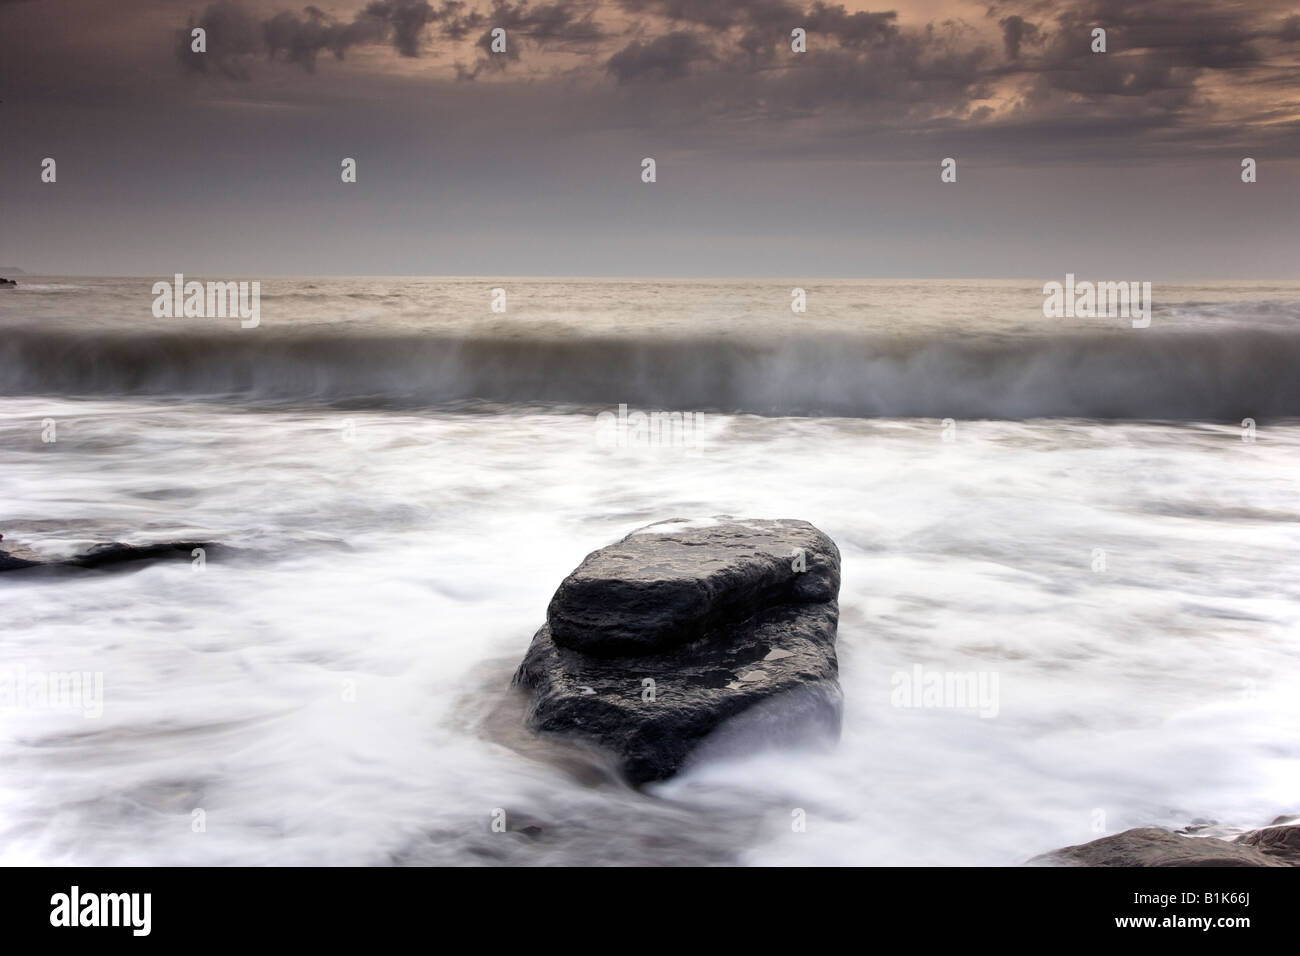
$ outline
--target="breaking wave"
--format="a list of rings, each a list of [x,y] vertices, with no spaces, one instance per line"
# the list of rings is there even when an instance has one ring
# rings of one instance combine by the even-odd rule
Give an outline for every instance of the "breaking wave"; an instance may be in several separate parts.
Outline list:
[[[164,396],[243,401],[287,401],[384,407],[419,406],[467,400],[646,407],[789,415],[1019,419],[1037,417],[1169,420],[1256,420],[1300,415],[1300,334],[1264,329],[1087,335],[916,338],[829,336],[758,341],[721,338],[640,338],[472,337],[430,334],[361,335],[318,330],[167,334],[28,327],[9,328],[0,342],[0,395]]]

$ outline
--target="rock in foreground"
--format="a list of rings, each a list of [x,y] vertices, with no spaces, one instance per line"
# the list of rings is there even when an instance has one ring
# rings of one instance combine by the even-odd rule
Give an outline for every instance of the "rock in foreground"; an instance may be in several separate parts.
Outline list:
[[[805,521],[715,519],[663,521],[635,531],[620,541],[590,554],[560,586],[513,682],[533,693],[527,720],[536,732],[571,736],[593,743],[614,756],[626,778],[637,785],[676,774],[700,744],[730,718],[744,717],[727,725],[757,733],[766,743],[838,738],[841,709],[835,650],[840,572],[839,550],[826,535]]]
[[[1295,823],[1296,817],[1280,818],[1268,827],[1246,833],[1236,839],[1235,843],[1255,848],[1265,854],[1289,865],[1300,866],[1300,826]]]
[[[1079,845],[1064,848],[1031,859],[1029,865],[1107,867],[1271,867],[1300,865],[1300,826],[1272,826],[1244,834],[1231,842],[1217,838],[1188,836],[1156,828],[1134,829]]]

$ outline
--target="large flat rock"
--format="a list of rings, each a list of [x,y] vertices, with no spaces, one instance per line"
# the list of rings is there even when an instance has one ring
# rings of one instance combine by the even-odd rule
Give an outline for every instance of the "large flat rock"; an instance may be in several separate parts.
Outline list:
[[[718,519],[699,521],[676,520],[648,526],[590,555],[561,585],[513,681],[533,693],[527,721],[535,731],[584,739],[613,755],[626,778],[638,784],[672,776],[724,722],[734,727],[742,716],[751,732],[768,742],[787,743],[838,737],[841,705],[834,645],[838,618],[839,554],[832,540],[805,521]]]
[[[832,540],[803,520],[699,521],[668,520],[639,529],[614,544],[592,553],[562,582],[548,608],[547,620],[553,640],[560,646],[599,656],[646,654],[698,640],[712,630],[774,606],[835,601],[839,584],[839,554]],[[797,570],[796,554],[801,551],[805,557]]]

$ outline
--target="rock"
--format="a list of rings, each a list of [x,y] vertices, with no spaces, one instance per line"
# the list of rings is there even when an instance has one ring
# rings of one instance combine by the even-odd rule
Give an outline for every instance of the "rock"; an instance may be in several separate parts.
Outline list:
[[[94,569],[114,566],[126,563],[171,558],[191,559],[193,550],[200,547],[209,555],[220,546],[204,542],[167,541],[140,545],[112,542],[98,544],[71,558],[56,560],[45,559],[24,547],[6,544],[0,546],[0,572],[32,568],[58,569],[63,568],[79,568]]]
[[[1292,866],[1300,866],[1300,825],[1290,825],[1295,817],[1279,818],[1288,825],[1273,825],[1244,834],[1236,839],[1236,843],[1255,848],[1264,854]]]
[[[172,557],[190,559],[194,549],[201,548],[207,551],[213,547],[211,543],[167,541],[143,545],[134,545],[117,542],[101,543],[72,558],[65,560],[62,564],[85,568],[98,568],[123,563]]]
[[[0,547],[0,571],[18,570],[24,568],[37,566],[44,563],[42,559],[29,549],[19,545],[5,545]]]
[[[547,621],[556,644],[594,656],[616,656],[657,652],[697,640],[718,627],[777,605],[823,603],[836,600],[839,581],[839,554],[832,541],[805,521],[758,521],[715,524],[668,521],[637,530],[614,545],[593,552],[561,584],[548,608]],[[803,550],[805,571],[793,571],[794,551]]]
[[[841,708],[835,651],[840,557],[834,542],[807,522],[791,520],[736,520],[724,517],[699,521],[674,520],[652,524],[589,556],[560,586],[513,682],[533,692],[526,720],[535,731],[587,740],[613,755],[625,777],[637,785],[672,776],[710,735],[727,721],[734,736],[742,727],[770,742],[787,743],[838,738]]]
[[[1289,865],[1280,859],[1244,842],[1249,833],[1233,842],[1210,837],[1191,837],[1156,828],[1139,828],[1038,856],[1028,861],[1028,865],[1112,867],[1273,867]]]

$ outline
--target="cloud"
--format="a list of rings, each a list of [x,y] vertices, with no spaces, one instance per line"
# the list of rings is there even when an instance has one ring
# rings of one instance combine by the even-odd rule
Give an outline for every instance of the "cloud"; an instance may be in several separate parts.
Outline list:
[[[518,64],[525,60],[527,84],[555,80],[568,90],[563,105],[594,128],[619,111],[706,132],[723,119],[728,126],[788,119],[817,120],[827,136],[980,137],[997,130],[1041,146],[1034,129],[1082,141],[1109,123],[1139,146],[1199,129],[1275,138],[1300,135],[1282,77],[1300,37],[1300,15],[1284,0],[1225,6],[1213,0],[1150,0],[1136,7],[1127,0],[990,0],[982,16],[926,21],[894,10],[852,10],[842,4],[803,0],[445,0],[439,6],[422,0],[370,0],[349,16],[331,17],[316,7],[252,17],[232,0],[217,0],[195,21],[210,30],[207,57],[189,54],[187,31],[180,34],[176,49],[188,69],[248,78],[257,56],[314,71],[322,54],[340,58],[356,47],[388,48],[399,58],[444,53],[447,81],[489,78],[510,96]],[[792,53],[789,34],[796,25],[808,32],[808,52]],[[1108,52],[1093,54],[1090,36],[1097,25],[1107,30]],[[507,30],[506,53],[491,53],[491,30]],[[430,72],[418,82],[439,82]]]
[[[178,33],[177,54],[185,69],[205,73],[212,62],[225,76],[249,77],[248,59],[257,54],[296,65],[313,73],[319,55],[330,52],[340,61],[351,47],[388,44],[400,57],[420,57],[431,29],[451,40],[461,39],[486,21],[483,14],[470,9],[460,0],[445,0],[439,8],[421,0],[373,0],[349,20],[338,19],[311,5],[300,14],[284,11],[259,19],[233,0],[217,0]],[[207,31],[207,53],[195,53],[191,47],[191,30],[200,26]]]
[[[471,69],[456,63],[457,79],[472,80],[486,70],[504,71],[510,63],[520,60],[523,41],[538,49],[563,50],[581,50],[592,47],[608,37],[594,19],[595,4],[566,0],[553,3],[530,5],[526,0],[513,4],[503,0],[494,0],[490,12],[479,16],[477,22],[489,26],[474,44],[482,52]],[[493,31],[503,29],[506,33],[506,49],[499,53],[492,51]]]
[[[1040,36],[1037,26],[1018,15],[1014,15],[1001,19],[1000,24],[1003,30],[1004,43],[1007,55],[1010,59],[1017,59],[1020,55],[1022,43],[1033,43],[1038,41]]]
[[[212,65],[225,76],[246,79],[251,75],[249,60],[259,54],[315,72],[318,56],[329,52],[341,61],[350,48],[388,44],[400,57],[417,58],[428,48],[432,35],[454,44],[483,29],[475,44],[486,54],[471,71],[457,65],[461,78],[472,78],[486,68],[503,69],[507,62],[518,59],[522,43],[549,48],[579,48],[598,43],[607,37],[593,17],[596,4],[588,0],[563,0],[540,4],[494,0],[485,10],[472,7],[464,0],[445,0],[438,8],[423,0],[372,0],[349,20],[338,19],[313,6],[306,7],[301,14],[282,10],[259,20],[234,0],[216,0],[177,34],[176,55],[187,70],[206,74]],[[505,56],[490,54],[491,30],[505,28],[509,40]],[[191,49],[191,31],[197,26],[207,30],[207,51],[199,54]]]
[[[361,38],[358,42],[374,42],[372,31],[377,31],[379,35],[390,37],[394,48],[401,56],[414,57],[419,55],[426,28],[445,16],[423,0],[378,0],[369,4],[353,22],[352,27],[357,29]],[[453,12],[443,11],[450,16],[455,16]]]
[[[728,2],[724,0],[620,0],[620,6],[628,12],[635,14],[652,14],[676,24],[682,23],[702,26],[714,29],[727,29],[736,25],[752,13],[755,7],[761,6],[766,7],[775,4],[757,4],[750,2]]]
[[[240,5],[229,0],[220,0],[208,6],[200,17],[190,19],[186,28],[177,32],[176,39],[177,57],[185,69],[202,73],[209,72],[210,64],[227,77],[248,79],[247,59],[262,49],[259,23]],[[193,30],[201,27],[206,33],[204,52],[194,52],[193,47]]]
[[[866,12],[849,13],[843,5],[830,5],[818,2],[812,4],[805,18],[811,31],[832,40],[843,48],[861,50],[891,43],[899,37],[900,32],[896,23],[897,13],[893,11],[876,13]]]
[[[504,0],[494,0],[491,12],[485,17],[491,26],[505,28],[508,35],[528,37],[532,41],[586,44],[601,41],[606,35],[594,19],[595,5],[581,5],[570,0],[552,3],[531,5],[523,0],[512,5]]]
[[[711,46],[693,34],[681,30],[654,39],[646,43],[634,41],[610,57],[606,65],[608,71],[621,83],[644,79],[669,80],[686,76],[693,63],[711,61],[714,57]]]

